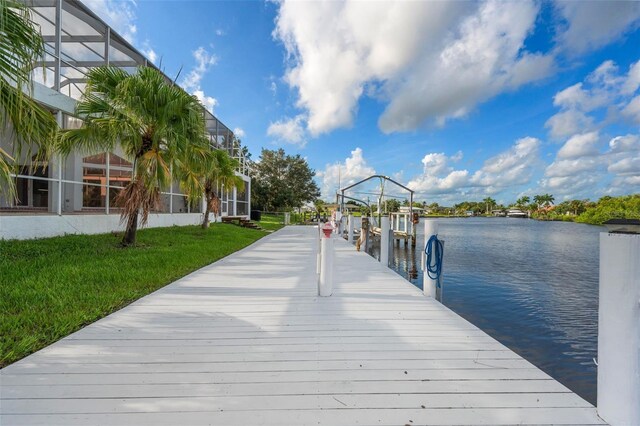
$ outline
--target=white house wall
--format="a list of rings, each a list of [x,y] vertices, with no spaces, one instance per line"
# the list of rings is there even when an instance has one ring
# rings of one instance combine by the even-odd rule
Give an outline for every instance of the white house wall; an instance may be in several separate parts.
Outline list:
[[[121,222],[119,214],[80,214],[76,215],[8,215],[0,216],[0,239],[10,240],[15,238],[20,240],[52,237],[70,234],[98,234],[124,231],[124,226]],[[177,214],[150,214],[147,228],[194,225],[201,223],[203,217],[201,213],[181,213]]]

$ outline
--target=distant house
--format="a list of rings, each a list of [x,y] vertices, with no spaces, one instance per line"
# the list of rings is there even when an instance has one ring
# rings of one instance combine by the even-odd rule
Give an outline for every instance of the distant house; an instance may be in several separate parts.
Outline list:
[[[465,211],[465,215],[469,217],[475,216],[475,215],[474,211],[470,210],[466,210],[468,211]]]
[[[501,209],[495,209],[491,211],[492,216],[497,217],[506,217],[507,215],[506,211],[505,211]]]

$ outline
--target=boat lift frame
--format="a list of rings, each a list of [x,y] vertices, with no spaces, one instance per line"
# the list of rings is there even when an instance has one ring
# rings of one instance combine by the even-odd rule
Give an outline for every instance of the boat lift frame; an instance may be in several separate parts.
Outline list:
[[[384,195],[384,187],[383,182],[388,181],[405,190],[409,192],[409,198],[410,218],[413,214],[413,199],[414,191],[387,176],[383,175],[373,175],[366,178],[348,186],[340,189],[340,193],[336,194],[336,198],[341,198],[340,200],[336,200],[340,207],[340,213],[344,215],[345,207],[345,198],[354,199],[345,195],[345,192],[372,179],[376,178],[380,179],[381,187],[381,191],[379,195],[378,204],[378,211],[381,212],[381,202]]]

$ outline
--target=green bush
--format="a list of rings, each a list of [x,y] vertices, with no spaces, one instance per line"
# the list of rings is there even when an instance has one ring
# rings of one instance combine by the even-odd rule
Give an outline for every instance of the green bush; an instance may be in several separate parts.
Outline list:
[[[601,198],[594,207],[590,207],[576,218],[577,222],[600,225],[609,220],[618,218],[633,219],[640,219],[640,194],[615,197],[606,196]]]

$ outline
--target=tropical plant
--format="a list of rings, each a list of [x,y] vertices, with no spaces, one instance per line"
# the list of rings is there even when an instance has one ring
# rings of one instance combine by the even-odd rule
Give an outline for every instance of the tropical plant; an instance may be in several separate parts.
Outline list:
[[[548,206],[554,203],[555,198],[553,195],[549,194],[541,194],[543,195],[538,195],[534,196],[533,200],[539,209],[543,206]]]
[[[489,213],[492,208],[496,203],[496,201],[490,197],[488,197],[484,199],[483,202],[486,206],[486,214],[490,214]]]
[[[67,156],[74,149],[88,152],[113,151],[118,145],[133,162],[133,174],[131,182],[121,191],[116,199],[117,205],[122,208],[121,217],[127,228],[121,243],[126,246],[134,244],[140,215],[142,227],[146,224],[151,210],[159,208],[161,190],[172,184],[172,169],[182,170],[198,147],[201,154],[209,149],[206,141],[203,109],[198,100],[173,83],[168,81],[160,71],[149,67],[140,67],[135,74],[129,74],[125,70],[113,67],[97,67],[88,72],[86,89],[76,108],[76,114],[84,120],[82,128],[62,131],[59,138],[59,151]]]
[[[31,11],[24,3],[13,0],[0,0],[0,133],[8,134],[12,144],[9,152],[0,148],[0,195],[5,195],[10,200],[14,200],[16,195],[14,181],[10,175],[16,171],[17,163],[23,157],[33,159],[36,164],[45,160],[49,157],[57,125],[53,115],[28,96],[32,93],[31,72],[37,61],[44,56],[44,42],[31,17]]]
[[[526,196],[521,196],[516,202],[516,206],[520,209],[522,209],[526,207],[526,205],[530,203],[530,197]]]
[[[204,196],[205,208],[201,228],[208,229],[210,220],[210,214],[214,213],[214,219],[219,214],[220,198],[220,191],[235,188],[240,191],[244,190],[245,183],[243,179],[236,175],[235,171],[239,165],[238,161],[230,157],[226,151],[220,150],[214,150],[202,155],[199,149],[191,155],[191,161],[185,163],[186,167],[182,167],[177,175],[183,189],[189,198],[189,202],[193,203],[199,200]]]
[[[580,222],[594,224],[602,224],[608,220],[617,218],[636,219],[640,219],[640,194],[631,195],[616,197],[606,196],[599,199],[597,203],[588,203],[585,211],[576,218],[576,222]]]

